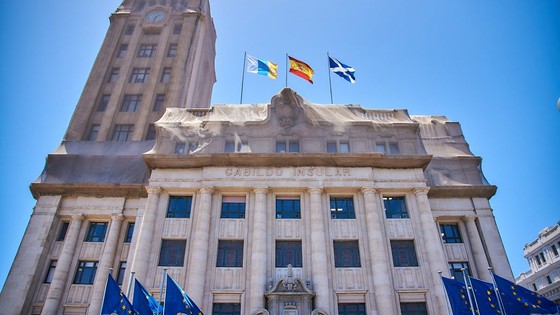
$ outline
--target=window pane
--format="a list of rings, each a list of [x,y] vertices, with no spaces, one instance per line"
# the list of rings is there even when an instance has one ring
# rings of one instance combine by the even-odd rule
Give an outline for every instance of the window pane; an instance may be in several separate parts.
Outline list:
[[[186,245],[186,240],[162,240],[161,250],[160,251],[159,266],[184,266],[184,260]]]
[[[457,281],[464,283],[463,269],[465,269],[466,273],[470,276],[471,274],[468,263],[466,262],[450,262],[448,264],[450,272],[450,276],[454,278]]]
[[[243,240],[219,240],[218,247],[217,267],[243,267]]]
[[[385,145],[381,143],[377,143],[379,144],[376,144],[376,152],[378,152],[385,153],[386,149],[385,151]]]
[[[390,240],[393,259],[394,267],[414,267],[418,266],[417,256],[415,250],[414,241],[410,240]]]
[[[167,218],[190,218],[192,200],[192,196],[171,196],[169,200],[167,215]]]
[[[120,286],[121,285],[123,284],[124,276],[127,265],[127,263],[125,262],[121,262],[119,266],[119,268],[117,276],[117,282]]]
[[[398,145],[396,142],[393,142],[389,143],[389,150],[390,154],[398,154],[400,153]]]
[[[444,243],[461,243],[463,242],[460,235],[459,229],[457,224],[441,224],[440,227]]]
[[[275,259],[277,268],[286,268],[290,263],[294,267],[302,267],[302,246],[301,241],[276,241],[276,255]]]
[[[51,260],[47,274],[45,278],[44,283],[51,283],[56,267],[57,261],[55,260]]]
[[[348,153],[350,152],[349,143],[347,142],[340,142],[339,145],[339,149],[340,153]]]
[[[330,197],[330,204],[331,218],[336,219],[355,219],[355,214],[353,204],[353,197]]]
[[[224,196],[222,200],[221,218],[244,218],[245,216],[246,203],[245,202],[245,197],[232,197]]]
[[[293,153],[296,152],[300,152],[299,143],[299,141],[289,141],[289,152]]]
[[[339,304],[338,305],[338,314],[341,315],[366,315],[366,308],[364,303],[341,303]]]
[[[128,225],[128,226],[125,238],[124,243],[129,243],[131,242],[134,230],[135,224],[134,222],[130,222]]]
[[[98,263],[97,262],[87,261],[79,261],[78,267],[73,284],[93,284],[95,277],[96,272]]]
[[[103,95],[98,105],[97,110],[99,112],[103,112],[105,111],[110,100],[110,95]]]
[[[112,139],[114,141],[128,141],[132,134],[133,129],[133,125],[116,125],[115,128]]]
[[[95,124],[91,126],[90,132],[87,139],[89,141],[96,141],[97,139],[98,134],[100,129],[100,125],[96,124]]]
[[[174,35],[177,35],[181,33],[182,25],[183,24],[178,23],[174,25],[173,32]]]
[[[400,304],[401,308],[401,314],[404,315],[428,315],[428,314],[425,302],[418,302],[416,303],[402,303]]]
[[[162,110],[164,106],[164,104],[165,94],[157,94],[154,103],[153,111],[156,112],[158,112]]]
[[[69,226],[69,222],[62,222],[62,224],[60,228],[59,233],[56,240],[59,241],[63,241],[65,238],[67,231],[67,230]]]
[[[235,151],[235,142],[233,141],[226,141],[225,144],[225,152],[230,153],[236,152]]]
[[[170,44],[168,49],[168,53],[167,55],[168,57],[172,57],[176,56],[177,50],[177,44]]]
[[[279,153],[285,153],[286,151],[286,142],[284,141],[277,141],[276,144],[276,152]]]
[[[240,304],[236,303],[214,303],[213,305],[213,309],[212,314],[215,315],[240,315]]]
[[[108,224],[107,222],[91,222],[89,228],[85,241],[88,242],[104,242],[104,240]]]
[[[145,140],[155,140],[156,136],[156,132],[155,125],[153,124],[149,124],[148,129],[147,131]]]
[[[383,199],[385,208],[386,218],[408,218],[408,213],[405,201],[405,197],[384,197]]]
[[[336,153],[337,151],[337,149],[336,142],[332,141],[328,141],[330,142],[327,142],[327,152],[330,153]]]
[[[360,259],[359,246],[358,241],[334,241],[334,249],[335,267],[361,267]]]
[[[276,219],[297,219],[301,218],[301,214],[300,201],[299,197],[277,197],[276,202]]]

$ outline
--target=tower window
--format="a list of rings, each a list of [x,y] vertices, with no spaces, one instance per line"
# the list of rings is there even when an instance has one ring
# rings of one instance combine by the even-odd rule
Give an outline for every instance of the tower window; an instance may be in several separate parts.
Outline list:
[[[158,112],[162,110],[164,103],[165,95],[163,94],[157,94],[155,99],[154,104],[153,110],[154,112]]]
[[[174,24],[173,33],[175,35],[176,35],[180,34],[182,29],[182,24],[180,23],[176,23],[178,24]]]
[[[218,244],[218,248],[217,263],[216,267],[243,267],[243,240],[219,240]]]
[[[104,94],[106,95],[103,95],[99,103],[97,108],[97,112],[103,112],[105,111],[110,100],[110,95]]]
[[[77,271],[73,283],[75,284],[90,285],[94,283],[95,276],[98,265],[98,261],[79,261]]]
[[[104,240],[108,224],[107,222],[91,222],[89,228],[85,241],[88,242],[104,242]]]
[[[125,124],[121,125],[116,125],[115,128],[112,139],[112,141],[128,141],[130,137],[131,138],[133,130],[133,125]]]
[[[125,57],[128,49],[128,44],[121,44],[119,50],[117,57],[120,58],[121,58]]]
[[[340,268],[361,267],[360,258],[359,246],[358,241],[333,241],[334,249],[335,267]]]
[[[386,216],[386,218],[390,219],[399,218],[409,218],[405,200],[405,197],[384,197],[383,200]]]
[[[275,264],[276,268],[286,268],[290,263],[294,267],[299,268],[303,266],[302,261],[302,245],[301,241],[290,241],[276,240],[275,260]]]
[[[278,196],[276,199],[276,219],[297,219],[301,218],[301,214],[300,199],[299,197],[282,197]]]
[[[330,197],[330,210],[332,219],[355,219],[355,213],[353,203],[353,197]]]
[[[56,241],[62,241],[65,239],[67,231],[69,226],[69,222],[65,222],[67,221],[63,222],[60,228],[59,233],[57,237]]]
[[[155,125],[153,124],[149,124],[145,139],[146,140],[155,140],[156,136],[156,132]]]
[[[168,48],[167,56],[170,57],[175,57],[177,53],[177,44],[170,44]]]
[[[47,284],[52,282],[52,278],[53,278],[56,267],[57,261],[55,260],[51,260],[50,263],[49,268],[47,272],[47,274],[45,278],[44,283],[48,283]]]
[[[142,95],[125,95],[121,108],[120,112],[136,112],[140,106],[142,99]]]
[[[444,243],[463,243],[460,233],[459,229],[458,224],[440,224],[440,228],[442,236]]]
[[[132,83],[142,83],[146,82],[149,78],[149,74],[150,70],[149,68],[134,68],[129,82]]]
[[[100,126],[99,124],[95,124],[91,126],[90,131],[87,138],[88,141],[96,141],[97,139],[98,134],[100,130]]]
[[[186,248],[186,240],[167,240],[163,239],[161,245],[159,262],[158,266],[183,266]]]
[[[125,30],[125,35],[132,35],[134,31],[135,27],[134,25],[127,25],[126,29]]]
[[[245,217],[246,201],[244,196],[222,196],[221,218],[231,218],[236,219]]]
[[[410,240],[392,240],[390,241],[393,260],[394,267],[418,267],[418,262],[414,245],[414,241]]]
[[[171,77],[171,68],[166,67],[166,68],[163,69],[161,80],[162,83],[168,83],[170,81]]]
[[[191,211],[192,197],[190,196],[170,196],[167,213],[166,218],[190,218]]]
[[[155,44],[142,44],[139,49],[138,54],[137,56],[141,58],[147,58],[152,57],[153,53],[154,55],[156,50],[157,45]]]
[[[110,83],[114,83],[118,79],[119,71],[120,73],[120,68],[112,68],[107,82]]]

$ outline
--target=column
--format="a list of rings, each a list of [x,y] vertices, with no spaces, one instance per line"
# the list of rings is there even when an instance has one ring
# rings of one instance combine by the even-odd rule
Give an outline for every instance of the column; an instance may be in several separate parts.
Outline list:
[[[311,239],[312,257],[312,267],[313,287],[316,293],[315,300],[315,305],[316,309],[330,310],[330,296],[327,261],[329,260],[326,250],[327,246],[325,239],[324,214],[325,212],[322,206],[321,198],[322,194],[322,188],[309,188],[310,200]]]
[[[88,310],[88,314],[93,315],[98,315],[100,312],[108,274],[110,269],[113,265],[117,248],[120,231],[124,217],[123,215],[120,214],[116,215],[112,215],[109,230],[105,242],[103,253],[99,262],[93,286],[91,301]]]
[[[72,216],[72,220],[70,223],[64,243],[57,264],[47,295],[46,300],[41,313],[43,315],[48,315],[57,314],[63,293],[66,285],[68,274],[70,274],[70,265],[72,261],[82,223],[85,217],[81,214]]]
[[[488,262],[478,230],[475,222],[476,216],[467,216],[462,219],[465,223],[470,245],[474,260],[474,264],[476,268],[477,274],[480,279],[490,282],[492,281],[488,272]]]
[[[264,308],[267,264],[266,246],[267,236],[267,209],[266,200],[268,189],[263,187],[255,188],[255,202],[253,218],[253,235],[251,255],[250,275],[249,286],[250,290],[249,303],[250,308],[249,309],[251,314],[257,310]]]
[[[514,282],[514,278],[503,244],[500,234],[498,230],[494,216],[491,209],[480,209],[477,207],[476,211],[478,214],[478,219],[482,233],[484,234],[481,236],[485,243],[486,248],[491,255],[488,258],[494,273],[507,279]],[[483,202],[487,203],[488,202],[485,198]],[[476,200],[474,204],[477,204]]]
[[[429,286],[436,303],[432,306],[436,314],[447,314],[446,303],[447,303],[438,271],[442,271],[444,275],[448,275],[448,265],[447,260],[437,227],[432,214],[427,195],[429,188],[417,188],[413,190],[416,196],[422,231],[425,255],[428,259],[430,265],[427,269],[431,276],[431,283]]]
[[[203,302],[205,284],[208,253],[209,241],[212,196],[213,188],[204,187],[199,190],[200,200],[194,211],[195,221],[193,238],[191,242],[191,251],[187,269],[187,280],[185,289],[196,304],[202,306]]]
[[[361,190],[364,196],[366,217],[366,223],[372,272],[373,272],[374,288],[374,293],[376,304],[377,314],[397,314],[395,290],[391,276],[391,266],[388,257],[389,249],[387,248],[386,235],[382,232],[384,231],[383,218],[377,206],[379,204],[375,188],[366,187]]]
[[[131,265],[131,271],[135,272],[135,278],[144,284],[147,276],[154,231],[157,214],[157,210],[161,189],[154,187],[148,187],[148,196],[142,219],[141,225],[139,227],[139,233],[134,255]]]

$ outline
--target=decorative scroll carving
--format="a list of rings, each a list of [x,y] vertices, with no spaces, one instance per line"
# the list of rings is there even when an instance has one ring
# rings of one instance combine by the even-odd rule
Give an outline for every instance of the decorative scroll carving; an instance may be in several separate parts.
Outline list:
[[[301,108],[303,104],[303,98],[297,94],[292,90],[288,88],[284,88],[281,92],[273,97],[271,101],[274,112],[275,113],[279,123],[283,128],[288,129],[294,126],[298,121],[299,117],[303,116]]]

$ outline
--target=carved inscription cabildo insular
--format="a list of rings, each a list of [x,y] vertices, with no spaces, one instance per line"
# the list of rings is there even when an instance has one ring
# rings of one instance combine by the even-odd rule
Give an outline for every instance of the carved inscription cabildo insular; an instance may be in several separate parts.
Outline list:
[[[286,168],[257,168],[246,167],[242,168],[226,168],[224,172],[226,177],[352,177],[350,168],[324,167],[308,167]]]

